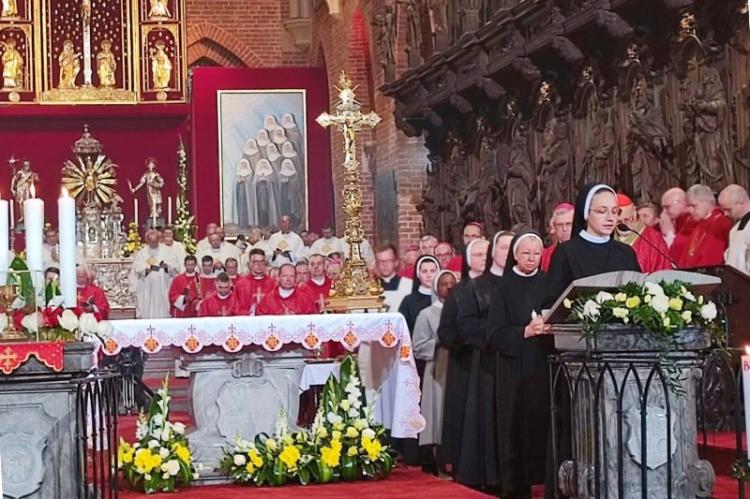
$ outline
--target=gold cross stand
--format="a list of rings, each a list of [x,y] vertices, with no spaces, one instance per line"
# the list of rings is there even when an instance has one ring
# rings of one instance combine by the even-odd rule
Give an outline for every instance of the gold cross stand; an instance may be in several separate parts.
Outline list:
[[[362,192],[359,180],[360,164],[356,158],[356,147],[355,143],[356,133],[366,127],[374,128],[382,119],[373,111],[367,114],[362,114],[360,103],[356,100],[355,89],[350,80],[343,71],[340,76],[338,90],[339,96],[335,114],[322,113],[315,121],[324,128],[334,125],[344,135],[344,185],[342,193],[344,210],[347,215],[345,237],[349,247],[348,259],[344,263],[340,278],[332,286],[326,305],[326,310],[332,312],[345,312],[355,310],[383,309],[383,288],[377,279],[371,276],[361,254],[361,245],[363,238],[363,230],[360,215],[362,208]]]

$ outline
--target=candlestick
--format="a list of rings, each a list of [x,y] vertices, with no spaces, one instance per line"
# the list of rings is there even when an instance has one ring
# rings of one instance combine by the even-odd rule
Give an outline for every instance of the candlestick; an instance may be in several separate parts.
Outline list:
[[[0,200],[0,285],[5,285],[7,281],[7,275],[10,263],[9,258],[9,205],[9,201],[5,200]]]
[[[138,211],[138,199],[136,198],[134,198],[134,222],[137,228],[139,224]]]
[[[68,191],[63,187],[61,196],[58,200],[59,253],[60,279],[60,286],[63,298],[63,303],[65,308],[74,308],[77,304],[76,275],[76,227],[75,200],[69,196]],[[0,224],[1,222],[1,211],[0,213]]]
[[[35,189],[33,184],[30,189],[31,197],[23,203],[24,216],[25,236],[27,263],[35,288],[38,304],[43,303],[44,290],[43,265],[43,239],[44,217],[44,204],[42,200],[35,197]]]
[[[168,225],[172,225],[172,198],[170,195],[167,199],[168,219]]]
[[[745,420],[746,446],[748,456],[748,460],[750,460],[750,386],[750,346],[745,346],[745,355],[741,356],[742,377],[744,398]]]

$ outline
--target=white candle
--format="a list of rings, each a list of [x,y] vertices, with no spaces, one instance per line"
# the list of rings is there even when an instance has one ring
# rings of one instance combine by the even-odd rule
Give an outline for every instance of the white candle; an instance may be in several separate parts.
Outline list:
[[[66,308],[73,308],[77,306],[76,274],[76,225],[75,200],[68,195],[68,191],[63,187],[61,196],[58,200],[59,253],[60,279],[60,285],[63,298],[63,306]],[[0,214],[0,224],[1,222],[1,212]]]
[[[15,222],[14,209],[15,201],[11,200],[9,204],[10,212],[10,227],[13,228],[15,227]]]
[[[167,199],[168,219],[167,221],[168,225],[172,225],[172,199],[170,195]]]
[[[0,285],[5,285],[7,281],[7,274],[10,262],[9,257],[9,201],[5,200],[0,200]]]
[[[43,265],[43,241],[44,219],[44,204],[42,200],[35,197],[35,189],[32,184],[30,191],[32,197],[26,200],[23,205],[24,215],[25,239],[27,262],[37,295],[37,306],[43,303],[44,290]]]
[[[745,347],[746,353],[741,357],[742,377],[744,400],[745,418],[746,448],[748,455],[748,460],[750,460],[750,430],[750,405],[750,346]]]
[[[139,224],[138,211],[138,199],[136,198],[134,198],[134,222],[137,228]]]

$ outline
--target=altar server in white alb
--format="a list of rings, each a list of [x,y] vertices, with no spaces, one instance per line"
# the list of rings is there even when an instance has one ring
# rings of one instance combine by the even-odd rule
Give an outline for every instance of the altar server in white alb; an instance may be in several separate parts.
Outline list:
[[[129,276],[130,290],[136,294],[136,318],[165,318],[170,316],[169,289],[172,278],[178,273],[179,264],[173,260],[173,252],[160,245],[160,236],[157,230],[149,230],[145,236],[146,245],[135,253],[133,265]]]
[[[731,184],[723,189],[719,196],[719,204],[722,212],[734,222],[729,235],[729,244],[725,254],[725,263],[749,275],[750,272],[750,197],[745,189],[739,185]]]

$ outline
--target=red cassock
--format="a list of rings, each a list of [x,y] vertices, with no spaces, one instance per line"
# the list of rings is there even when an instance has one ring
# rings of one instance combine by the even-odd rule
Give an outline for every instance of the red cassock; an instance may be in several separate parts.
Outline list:
[[[317,311],[320,312],[321,306],[325,304],[325,301],[328,297],[332,282],[328,277],[326,277],[321,285],[316,284],[312,279],[303,284],[299,285],[299,290],[308,293],[313,301]]]
[[[724,253],[728,244],[729,233],[733,223],[717,209],[707,218],[697,222],[690,236],[681,240],[679,256],[676,260],[680,268],[689,268],[724,264]]]
[[[171,283],[169,291],[170,308],[171,316],[177,318],[196,317],[197,313],[196,306],[198,302],[197,289],[197,284],[198,276],[194,274],[191,277],[183,273],[176,276]],[[175,303],[179,297],[183,295],[185,288],[188,292],[184,299],[185,308],[182,310],[176,308]]]
[[[242,315],[248,314],[253,307],[257,307],[258,302],[265,296],[273,291],[276,286],[275,280],[269,276],[264,276],[259,278],[249,275],[239,279],[235,287],[238,300],[238,305]]]
[[[556,249],[557,243],[547,247],[543,250],[541,258],[541,267],[544,272],[548,272],[551,262],[552,257]]]
[[[281,296],[277,288],[263,298],[258,305],[256,311],[256,315],[289,315],[312,314],[316,314],[316,308],[309,293],[295,289],[293,293],[285,299]]]
[[[640,232],[641,236],[636,238],[631,245],[636,254],[642,273],[651,273],[659,270],[672,269],[671,261],[667,257],[669,250],[663,237],[659,232],[652,227],[645,226]]]
[[[225,298],[221,298],[216,292],[212,292],[204,298],[201,302],[198,314],[199,317],[218,317],[240,315],[238,312],[238,301],[236,295],[230,292]]]
[[[82,308],[86,304],[92,304],[96,307],[94,313],[98,319],[109,319],[110,307],[105,291],[101,288],[92,284],[87,284],[87,285],[77,287],[77,301],[78,307]]]

